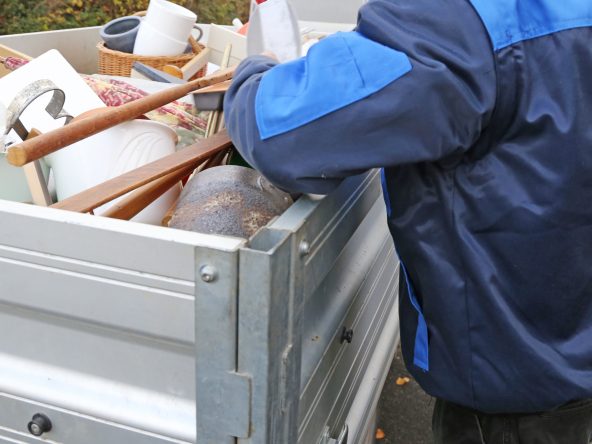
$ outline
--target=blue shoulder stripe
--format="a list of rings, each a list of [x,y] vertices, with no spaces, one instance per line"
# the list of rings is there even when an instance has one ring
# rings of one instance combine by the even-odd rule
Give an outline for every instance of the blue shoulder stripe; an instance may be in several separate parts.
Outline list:
[[[495,51],[521,41],[535,38],[557,32],[575,28],[592,26],[592,1],[588,0],[470,0],[480,16],[488,31]]]
[[[264,74],[257,92],[255,107],[257,124],[263,140],[300,127],[332,112],[363,99],[380,90],[411,70],[411,63],[405,54],[368,39],[358,32],[332,34],[313,46],[305,57],[276,66]]]

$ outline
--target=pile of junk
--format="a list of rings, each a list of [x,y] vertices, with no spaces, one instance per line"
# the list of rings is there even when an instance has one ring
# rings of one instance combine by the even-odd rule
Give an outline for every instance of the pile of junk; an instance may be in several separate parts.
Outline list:
[[[148,10],[95,27],[0,36],[0,442],[78,444],[374,444],[380,415],[379,398],[399,342],[399,264],[388,225],[379,169],[347,178],[329,195],[292,195],[275,187],[244,161],[225,130],[223,99],[238,66],[246,57],[270,51],[283,63],[303,56],[328,34],[353,31],[361,0],[253,0],[246,23],[207,24],[186,8],[164,0],[150,0]]]
[[[284,62],[303,56],[311,46],[328,34],[300,28],[293,7],[285,0],[253,1],[250,21],[244,25],[236,18],[232,27],[211,24],[208,30],[208,46],[200,42],[205,32],[197,24],[197,15],[182,6],[163,0],[151,0],[147,11],[111,21],[100,29],[101,42],[97,44],[99,74],[79,74],[58,50],[52,49],[35,58],[13,51],[18,56],[1,58],[2,65],[10,72],[0,78],[0,199],[33,204],[82,213],[211,234],[220,234],[249,238],[261,227],[290,207],[297,196],[280,191],[248,165],[233,146],[225,131],[223,97],[231,82],[235,68],[246,56],[272,50]]]

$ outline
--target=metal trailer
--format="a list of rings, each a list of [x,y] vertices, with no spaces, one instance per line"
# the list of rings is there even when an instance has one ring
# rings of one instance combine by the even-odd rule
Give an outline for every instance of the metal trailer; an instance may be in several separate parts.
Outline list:
[[[0,200],[0,442],[12,443],[123,444],[189,443],[226,444],[371,444],[374,440],[377,402],[399,339],[398,308],[398,262],[387,226],[378,170],[348,179],[329,196],[304,195],[286,212],[247,241],[237,238],[193,233]],[[52,422],[51,430],[36,438],[27,429],[35,414],[43,414]],[[90,40],[95,28],[62,32],[71,37],[75,31],[88,38],[69,39],[71,55]],[[27,36],[40,48],[56,37],[56,33],[40,33]],[[16,48],[36,57],[27,47]],[[0,37],[0,45],[10,36]]]

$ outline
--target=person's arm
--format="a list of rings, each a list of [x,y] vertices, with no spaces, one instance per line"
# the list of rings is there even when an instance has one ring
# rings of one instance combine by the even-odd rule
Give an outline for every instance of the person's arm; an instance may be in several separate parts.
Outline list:
[[[225,99],[226,123],[231,138],[245,159],[277,186],[289,190],[324,194],[330,192],[345,178],[375,168],[411,163],[436,161],[468,150],[488,123],[495,105],[496,80],[492,49],[485,28],[467,0],[430,1],[424,0],[374,0],[361,7],[357,31],[329,36],[312,47],[306,57],[282,65],[267,56],[249,57],[240,65]]]

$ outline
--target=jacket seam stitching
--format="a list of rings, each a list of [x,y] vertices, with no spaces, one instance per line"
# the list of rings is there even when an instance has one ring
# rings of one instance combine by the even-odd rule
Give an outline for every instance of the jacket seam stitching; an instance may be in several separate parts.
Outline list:
[[[484,31],[488,38],[490,44],[490,48],[493,60],[494,67],[496,80],[496,98],[492,113],[488,122],[482,128],[482,130],[488,127],[494,120],[497,116],[500,92],[499,94],[499,73],[497,55],[498,51],[495,50],[495,46],[491,35],[482,17],[473,4],[470,0],[466,0],[469,6],[474,12],[477,16],[482,25]]]
[[[456,183],[457,181],[456,176],[458,167],[454,169],[453,176],[453,189],[452,208],[453,224],[456,235],[456,246],[459,259],[461,264],[463,275],[463,281],[465,297],[465,304],[467,312],[467,334],[469,345],[469,376],[473,408],[476,410],[473,376],[472,347],[470,321],[470,311],[468,299],[468,294],[465,262],[461,251],[460,242],[460,235],[458,231],[456,220],[456,190],[457,188]]]
[[[560,21],[558,22],[554,22],[548,25],[531,28],[525,31],[520,31],[513,35],[508,28],[505,29],[506,34],[506,39],[499,42],[500,47],[497,49],[501,49],[519,43],[525,40],[529,40],[534,39],[548,35],[585,27],[591,27],[591,25],[585,25],[564,29],[553,29],[569,23],[590,20],[592,19],[592,17],[584,17],[580,18]],[[539,35],[535,34],[541,30],[547,34]],[[517,37],[519,40],[513,42],[513,37]]]

